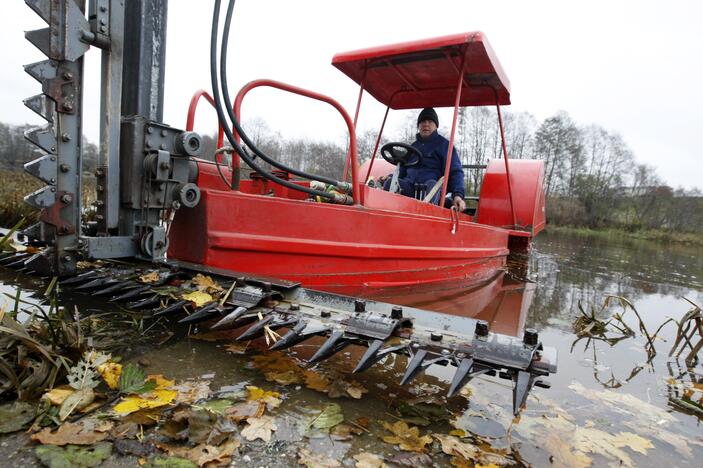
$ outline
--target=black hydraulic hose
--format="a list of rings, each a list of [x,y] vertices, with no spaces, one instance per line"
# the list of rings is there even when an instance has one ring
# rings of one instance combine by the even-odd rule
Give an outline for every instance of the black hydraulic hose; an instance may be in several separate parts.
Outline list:
[[[255,170],[260,173],[263,177],[286,187],[330,200],[335,201],[336,199],[335,195],[330,193],[316,190],[301,186],[275,176],[264,170],[254,162],[237,142],[227,122],[222,106],[217,75],[217,40],[221,0],[215,0],[211,36],[210,64],[211,82],[216,112],[225,134],[233,148],[246,163]]]
[[[336,186],[340,186],[341,182],[334,179],[323,176],[307,173],[288,166],[264,154],[246,134],[241,127],[239,122],[231,106],[227,106],[226,110],[236,130],[246,145],[257,155],[266,162],[277,168],[301,177],[322,182]],[[228,42],[232,16],[235,0],[230,0],[228,6],[227,12],[223,28],[220,56],[220,80],[224,102],[228,103],[232,102],[229,93],[226,67],[228,52]]]

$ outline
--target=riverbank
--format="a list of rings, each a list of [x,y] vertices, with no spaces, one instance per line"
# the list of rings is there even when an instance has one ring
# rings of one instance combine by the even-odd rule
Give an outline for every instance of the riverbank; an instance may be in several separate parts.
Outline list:
[[[545,229],[547,232],[571,235],[582,237],[591,237],[604,239],[631,240],[641,240],[657,242],[672,242],[695,246],[703,247],[703,234],[695,233],[685,233],[662,230],[646,230],[628,231],[621,229],[614,228],[592,229],[583,227],[561,226],[548,225]]]

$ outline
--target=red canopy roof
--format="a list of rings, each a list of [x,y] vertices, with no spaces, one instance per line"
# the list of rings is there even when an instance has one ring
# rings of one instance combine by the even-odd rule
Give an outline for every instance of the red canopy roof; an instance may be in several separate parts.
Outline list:
[[[380,102],[394,109],[403,109],[433,107],[453,107],[459,75],[464,61],[464,76],[460,106],[496,105],[496,94],[500,105],[510,104],[510,86],[509,81],[489,43],[480,31],[453,35],[371,48],[336,54],[333,58],[332,64],[358,83]]]

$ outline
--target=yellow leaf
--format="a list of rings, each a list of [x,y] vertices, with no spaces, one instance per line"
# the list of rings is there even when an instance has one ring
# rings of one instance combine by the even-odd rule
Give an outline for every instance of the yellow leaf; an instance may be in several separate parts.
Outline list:
[[[385,463],[383,458],[377,455],[366,452],[362,452],[352,456],[356,461],[355,468],[386,468],[389,466]]]
[[[458,438],[449,435],[437,434],[432,434],[436,439],[440,441],[444,453],[462,458],[465,460],[475,460],[480,451],[476,446],[470,443],[461,442]]]
[[[248,394],[247,399],[251,401],[263,401],[271,409],[278,407],[281,404],[280,395],[278,392],[270,391],[266,391],[260,388],[253,386],[247,386]]]
[[[424,446],[432,442],[432,438],[428,435],[420,436],[418,427],[409,426],[402,420],[396,422],[392,425],[384,421],[380,421],[384,428],[394,434],[393,436],[384,436],[383,439],[386,443],[398,445],[401,450],[419,452],[424,452]]]
[[[122,370],[122,365],[111,361],[98,366],[98,370],[106,383],[110,389],[115,389],[119,388],[119,380]]]
[[[182,299],[190,301],[195,307],[200,307],[214,300],[211,295],[201,291],[195,291],[190,293],[181,295]]]
[[[466,437],[466,433],[464,430],[460,429],[454,429],[449,432],[449,436],[450,435],[462,438],[465,437]]]
[[[297,372],[293,371],[288,371],[284,372],[268,372],[264,374],[266,380],[270,381],[274,381],[282,385],[296,384],[301,382],[301,378]]]
[[[190,281],[195,285],[199,291],[206,291],[212,293],[223,291],[223,288],[209,276],[207,276],[200,274],[198,274]]]
[[[159,275],[158,271],[153,271],[139,277],[139,280],[144,283],[153,283],[158,281],[159,279]]]
[[[170,380],[166,379],[163,375],[159,374],[150,374],[152,375],[147,375],[146,380],[150,380],[154,381],[156,386],[155,389],[157,390],[168,389],[174,386],[175,382],[174,380]]]
[[[122,401],[114,407],[114,411],[120,414],[125,415],[144,409],[154,408],[164,406],[170,404],[176,397],[178,392],[173,390],[152,390],[154,391],[141,395],[133,395],[125,397]]]
[[[63,403],[65,399],[76,391],[76,390],[71,387],[67,385],[65,385],[53,389],[42,396],[42,398],[49,401],[52,405],[59,406]]]

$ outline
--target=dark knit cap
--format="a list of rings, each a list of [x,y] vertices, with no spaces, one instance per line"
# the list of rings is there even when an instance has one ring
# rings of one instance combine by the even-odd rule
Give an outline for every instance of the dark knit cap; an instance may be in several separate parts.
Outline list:
[[[421,122],[425,120],[430,120],[435,123],[438,128],[439,124],[438,116],[436,112],[433,108],[424,108],[420,113],[417,120],[418,127]]]

